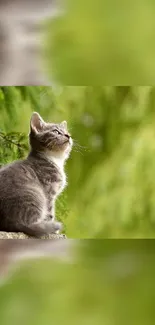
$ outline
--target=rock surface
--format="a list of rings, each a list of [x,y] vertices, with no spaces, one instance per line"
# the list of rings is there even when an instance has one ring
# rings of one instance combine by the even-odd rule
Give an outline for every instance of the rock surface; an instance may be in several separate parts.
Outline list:
[[[0,232],[0,239],[27,239],[31,238],[36,239],[33,237],[31,237],[23,233],[6,232],[5,232]],[[46,235],[39,238],[41,239],[66,239],[66,236],[63,234],[49,234],[51,235]]]

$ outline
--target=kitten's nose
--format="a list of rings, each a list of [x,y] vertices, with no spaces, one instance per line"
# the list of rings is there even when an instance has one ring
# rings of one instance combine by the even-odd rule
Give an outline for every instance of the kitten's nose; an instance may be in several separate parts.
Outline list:
[[[69,139],[70,139],[70,135],[69,134],[65,134],[65,136]]]

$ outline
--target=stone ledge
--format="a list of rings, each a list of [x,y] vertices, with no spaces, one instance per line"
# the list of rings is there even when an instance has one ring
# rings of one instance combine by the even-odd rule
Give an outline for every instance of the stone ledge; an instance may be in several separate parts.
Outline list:
[[[36,238],[27,235],[23,233],[6,232],[0,232],[0,239],[27,239],[31,238],[35,239]],[[49,234],[51,235],[46,235],[39,238],[41,239],[66,239],[66,236],[63,234]]]

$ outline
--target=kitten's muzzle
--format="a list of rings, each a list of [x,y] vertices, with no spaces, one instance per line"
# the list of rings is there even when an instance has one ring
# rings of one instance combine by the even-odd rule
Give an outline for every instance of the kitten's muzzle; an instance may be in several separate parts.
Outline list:
[[[65,134],[65,137],[69,139],[68,140],[72,137],[68,134]]]
[[[65,134],[66,139],[63,144],[67,143],[71,144],[71,136],[69,134]]]

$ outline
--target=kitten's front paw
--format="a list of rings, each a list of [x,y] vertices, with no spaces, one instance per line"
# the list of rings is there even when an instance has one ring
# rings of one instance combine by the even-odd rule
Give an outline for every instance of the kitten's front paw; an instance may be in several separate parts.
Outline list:
[[[61,222],[55,221],[53,221],[53,227],[54,233],[58,234],[63,230],[63,226]]]
[[[46,232],[49,234],[57,234],[57,233],[62,231],[63,227],[62,223],[54,220],[49,220],[51,221],[47,221],[45,225]]]

